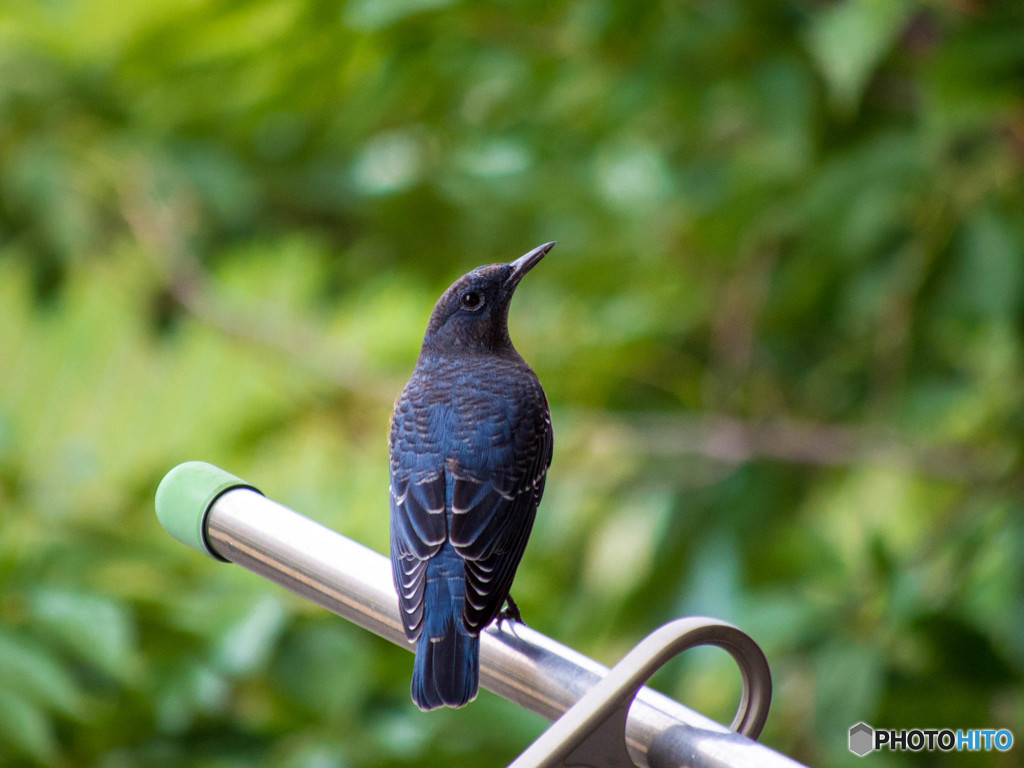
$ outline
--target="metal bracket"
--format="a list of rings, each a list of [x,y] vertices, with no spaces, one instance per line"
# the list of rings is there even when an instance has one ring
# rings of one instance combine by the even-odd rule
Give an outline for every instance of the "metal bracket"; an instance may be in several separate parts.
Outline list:
[[[593,687],[544,732],[509,768],[627,768],[635,765],[626,749],[626,719],[633,700],[639,690],[658,669],[680,652],[696,646],[710,645],[725,649],[738,665],[742,678],[742,698],[730,729],[752,739],[758,738],[767,718],[772,690],[770,670],[765,656],[754,640],[733,625],[704,617],[689,617],[675,620],[652,632],[615,665],[602,680]]]

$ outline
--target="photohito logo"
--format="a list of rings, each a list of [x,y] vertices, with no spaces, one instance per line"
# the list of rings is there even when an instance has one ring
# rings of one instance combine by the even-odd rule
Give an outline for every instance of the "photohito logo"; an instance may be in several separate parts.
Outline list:
[[[971,729],[967,730],[935,729],[875,729],[862,721],[850,727],[848,747],[853,754],[862,757],[876,750],[906,751],[939,750],[944,752],[955,751],[1007,751],[1013,746],[1013,733],[1007,729]]]

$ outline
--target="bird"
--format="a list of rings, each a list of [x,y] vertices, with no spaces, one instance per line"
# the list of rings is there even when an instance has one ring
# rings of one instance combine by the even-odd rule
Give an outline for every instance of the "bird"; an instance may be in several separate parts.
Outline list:
[[[413,373],[395,403],[390,428],[389,451],[390,551],[393,577],[405,636],[416,644],[411,689],[412,700],[422,710],[463,706],[477,697],[479,682],[479,635],[495,618],[522,620],[509,591],[529,538],[552,458],[553,435],[548,401],[539,378],[511,344],[507,322],[510,303],[519,282],[556,244],[549,241],[512,262],[480,266],[458,279],[444,292],[433,309]]]

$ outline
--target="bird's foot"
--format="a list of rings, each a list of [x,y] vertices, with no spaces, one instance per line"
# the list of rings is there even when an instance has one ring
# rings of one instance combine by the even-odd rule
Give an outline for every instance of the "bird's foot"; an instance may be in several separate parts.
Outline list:
[[[510,594],[506,597],[505,606],[502,611],[497,614],[497,621],[500,628],[501,621],[513,621],[525,624],[522,619],[520,611]]]

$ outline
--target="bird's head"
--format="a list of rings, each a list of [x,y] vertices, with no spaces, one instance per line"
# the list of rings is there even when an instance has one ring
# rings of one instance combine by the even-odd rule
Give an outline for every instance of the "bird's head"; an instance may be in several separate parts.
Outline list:
[[[495,264],[479,267],[461,277],[445,291],[434,307],[424,339],[424,349],[436,352],[456,352],[461,350],[474,352],[504,352],[512,349],[507,326],[508,309],[515,289],[527,272],[534,267],[556,243],[550,242],[532,250],[513,262],[506,264]]]

